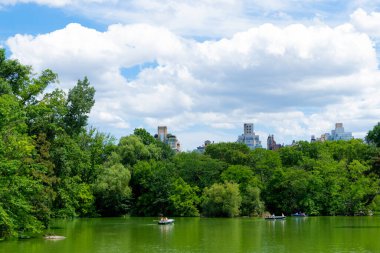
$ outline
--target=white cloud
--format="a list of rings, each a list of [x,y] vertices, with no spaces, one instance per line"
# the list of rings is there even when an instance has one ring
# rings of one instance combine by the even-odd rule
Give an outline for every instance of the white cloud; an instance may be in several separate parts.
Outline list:
[[[271,24],[256,26],[222,39],[199,42],[179,36],[163,27],[142,24],[128,25],[110,25],[106,31],[101,32],[75,24],[70,24],[63,29],[37,36],[17,35],[6,41],[14,58],[18,58],[23,64],[32,64],[37,72],[49,67],[57,72],[65,89],[72,87],[77,79],[87,75],[96,89],[96,104],[91,115],[92,122],[110,131],[129,131],[144,124],[153,129],[158,125],[166,125],[185,139],[193,142],[181,144],[187,149],[195,148],[206,139],[211,139],[206,136],[200,140],[194,140],[188,132],[197,127],[203,133],[208,130],[215,138],[223,137],[222,130],[231,133],[230,138],[235,140],[240,131],[232,133],[236,129],[241,129],[242,122],[254,122],[259,133],[274,134],[278,142],[288,142],[292,139],[308,138],[312,134],[318,135],[333,128],[335,122],[344,122],[347,130],[360,132],[372,125],[380,113],[379,90],[380,77],[373,42],[366,34],[359,32],[350,24],[332,27],[323,24],[312,26],[297,24],[281,27]],[[143,65],[149,61],[157,64],[142,69],[135,78],[129,80],[121,74],[121,70]],[[267,136],[261,136],[264,144]]]
[[[374,12],[368,13],[364,10],[360,8],[359,7],[351,16],[351,21],[355,27],[356,29],[369,35],[377,38],[380,39],[380,12]]]

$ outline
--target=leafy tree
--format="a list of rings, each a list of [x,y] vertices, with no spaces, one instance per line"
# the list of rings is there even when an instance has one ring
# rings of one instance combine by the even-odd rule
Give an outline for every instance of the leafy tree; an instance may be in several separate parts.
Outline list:
[[[266,204],[270,212],[277,212],[292,213],[293,211],[302,210],[303,208],[300,204],[306,194],[308,187],[309,180],[309,176],[307,172],[302,170],[289,168],[285,170],[279,169],[275,171],[264,192],[263,193],[263,197]]]
[[[213,159],[208,156],[193,152],[189,153],[181,153],[177,154],[174,158],[174,162],[180,177],[184,179],[186,182],[192,186],[196,186],[202,189],[207,186],[210,186],[215,183],[220,181],[220,176],[223,170],[227,168],[227,164],[223,162],[216,159]]]
[[[171,193],[169,198],[171,205],[172,212],[174,216],[199,216],[199,212],[197,206],[200,202],[200,198],[197,195],[199,188],[197,187],[192,187],[185,182],[182,178],[179,178],[173,182],[172,187]]]
[[[66,177],[61,179],[58,186],[56,190],[57,196],[54,201],[53,210],[55,217],[66,218],[70,218],[79,216],[84,217],[92,216],[94,213],[94,197],[92,193],[90,185],[83,183],[79,176],[72,177]]]
[[[241,215],[248,216],[258,216],[262,214],[264,212],[265,208],[264,202],[261,199],[261,191],[259,187],[252,185],[247,185],[249,186],[245,187],[241,193],[242,197],[241,210]]]
[[[87,124],[88,115],[95,102],[94,100],[95,90],[93,87],[92,88],[86,76],[83,80],[78,80],[77,85],[73,88],[69,90],[66,107],[68,111],[64,118],[66,125],[66,130],[69,135],[75,134],[79,134]]]
[[[245,165],[248,163],[248,155],[250,151],[250,149],[247,145],[240,143],[219,143],[215,144],[211,144],[206,147],[205,154],[210,156],[211,158],[220,160],[228,163],[238,165],[236,164]]]
[[[172,193],[174,182],[176,178],[175,169],[172,163],[161,161],[150,160],[148,161],[140,161],[135,164],[132,169],[131,185],[133,192],[134,206],[133,204],[132,214],[136,215],[151,216],[156,216],[160,214],[172,215],[174,210],[170,210],[171,203],[170,202],[170,197]]]
[[[260,179],[262,184],[265,184],[270,178],[274,171],[282,166],[281,159],[279,153],[276,151],[267,150],[263,149],[253,149],[249,154],[249,165],[253,171]],[[258,186],[262,187],[262,185],[258,185]]]
[[[203,199],[202,206],[203,214],[207,216],[226,217],[233,217],[239,215],[239,210],[241,203],[241,198],[238,184],[226,182],[222,184],[214,184],[209,188],[205,187],[203,194]]]
[[[0,96],[0,181],[0,238],[18,236],[25,234],[35,233],[39,232],[43,229],[46,216],[42,209],[43,205],[38,205],[38,201],[44,192],[44,188],[40,178],[33,178],[32,172],[29,165],[33,160],[34,145],[32,139],[26,134],[26,118],[22,106],[14,95],[4,94]],[[42,170],[46,169],[41,165]]]
[[[57,89],[52,92],[44,94],[43,98],[37,103],[31,104],[26,108],[26,112],[29,135],[38,135],[42,133],[46,136],[46,140],[52,143],[57,136],[65,133],[65,127],[64,118],[67,114],[66,99],[66,94],[62,91]]]
[[[295,147],[284,147],[279,150],[280,157],[282,162],[283,167],[290,167],[299,165],[299,164],[303,158],[303,155],[301,151],[297,150],[297,148]]]
[[[5,49],[0,49],[0,95],[5,94],[12,94],[18,98],[23,105],[27,104],[31,104],[36,102],[36,97],[41,94],[48,85],[57,81],[57,75],[50,70],[46,70],[42,71],[41,75],[37,77],[33,77],[31,66],[26,66],[21,64],[16,60],[6,59],[5,53]]]
[[[153,144],[145,145],[139,137],[134,135],[129,135],[131,136],[122,137],[119,142],[117,150],[122,160],[123,166],[132,166],[138,162],[138,161],[154,159],[155,160],[161,160],[162,156],[161,149]]]
[[[222,173],[221,178],[222,180],[239,184],[240,194],[242,198],[241,209],[241,215],[250,216],[257,215],[261,214],[264,210],[264,203],[260,199],[260,189],[258,186],[262,184],[257,177],[253,173],[250,167],[239,165],[232,165],[226,170]]]
[[[373,144],[378,147],[380,147],[380,121],[378,124],[373,127],[373,129],[368,132],[366,137],[365,138],[367,142]]]
[[[131,176],[130,171],[126,168],[120,163],[115,163],[114,161],[110,161],[105,164],[100,173],[96,181],[94,188],[96,199],[96,204],[98,212],[103,216],[115,216],[125,214],[129,211],[130,207],[130,201],[132,192],[129,184]]]
[[[140,139],[144,145],[146,145],[155,144],[157,141],[151,134],[144,129],[142,128],[138,128],[134,130],[134,135],[140,138]]]

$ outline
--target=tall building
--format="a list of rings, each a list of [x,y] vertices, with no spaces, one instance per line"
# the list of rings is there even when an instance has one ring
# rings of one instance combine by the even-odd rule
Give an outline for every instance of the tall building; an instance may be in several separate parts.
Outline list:
[[[269,135],[267,139],[267,149],[270,150],[276,150],[282,147],[282,145],[280,144],[276,144],[275,140],[274,139],[274,135]]]
[[[158,131],[156,135],[155,134],[156,139],[160,140],[160,141],[165,143],[170,146],[171,149],[177,152],[180,152],[181,148],[180,143],[175,135],[171,134],[167,132],[167,126],[158,126]]]
[[[349,140],[353,139],[352,133],[350,132],[345,132],[344,130],[343,123],[336,123],[335,126],[335,130],[332,130],[331,133],[331,139],[334,140]]]
[[[335,125],[335,129],[331,131],[331,135],[330,133],[326,133],[321,135],[320,141],[324,141],[331,140],[329,141],[345,140],[349,140],[353,139],[352,133],[350,132],[345,132],[344,130],[343,123],[336,123]]]
[[[165,126],[158,126],[158,139],[163,142],[165,142],[167,138],[167,127]]]
[[[244,132],[242,135],[238,136],[238,138],[237,142],[246,144],[250,149],[261,148],[262,148],[261,142],[259,139],[259,135],[256,135],[254,131],[254,124],[252,123],[244,123]]]

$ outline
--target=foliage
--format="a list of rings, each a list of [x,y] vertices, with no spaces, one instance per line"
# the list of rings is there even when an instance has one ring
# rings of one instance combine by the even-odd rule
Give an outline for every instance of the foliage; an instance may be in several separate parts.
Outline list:
[[[103,216],[114,216],[126,214],[129,210],[130,207],[129,204],[131,196],[131,188],[129,187],[129,183],[131,175],[128,169],[124,167],[121,163],[115,163],[111,161],[111,162],[105,164],[100,173],[95,183],[94,190],[96,198],[96,206],[99,213]]]
[[[172,186],[172,190],[169,198],[171,205],[171,209],[174,216],[199,216],[199,212],[197,206],[200,202],[200,199],[197,194],[199,190],[198,186],[192,187],[185,182],[182,178],[179,178],[173,182]]]
[[[203,195],[202,209],[205,216],[218,217],[233,217],[239,215],[239,210],[241,203],[241,198],[239,190],[239,185],[235,183],[226,182],[224,183],[219,183],[213,184],[210,188],[206,187],[204,190]]]
[[[373,129],[368,132],[366,137],[365,138],[367,142],[373,144],[378,147],[380,147],[380,121],[378,124],[373,127]]]
[[[177,154],[174,158],[174,162],[179,176],[183,178],[186,182],[192,186],[196,186],[202,189],[215,183],[219,182],[221,173],[227,168],[227,164],[223,162],[198,153],[193,152],[191,153],[183,153]]]
[[[230,164],[235,164],[246,165],[248,162],[248,155],[250,151],[249,147],[247,145],[240,143],[219,143],[215,144],[211,144],[206,147],[205,154],[210,156],[211,158],[220,160]]]

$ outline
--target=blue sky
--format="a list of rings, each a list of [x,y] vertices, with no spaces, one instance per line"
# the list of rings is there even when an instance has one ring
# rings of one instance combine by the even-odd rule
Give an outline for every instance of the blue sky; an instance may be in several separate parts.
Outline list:
[[[192,150],[208,139],[212,141],[235,141],[242,132],[243,123],[252,122],[265,147],[267,135],[274,134],[276,142],[288,144],[293,140],[309,140],[311,135],[318,136],[333,129],[335,122],[343,122],[346,130],[351,131],[355,137],[362,138],[380,119],[380,73],[379,69],[380,1],[359,0],[347,1],[307,0],[303,1],[291,0],[222,0],[216,1],[204,0],[184,1],[164,0],[0,0],[0,45],[7,49],[7,54],[25,64],[32,65],[36,73],[48,68],[59,74],[60,83],[54,86],[67,90],[74,86],[77,80],[87,75],[96,89],[96,103],[90,116],[90,122],[94,127],[118,137],[131,134],[134,128],[143,127],[154,135],[158,125],[167,125],[169,131],[178,136],[184,150]]]

